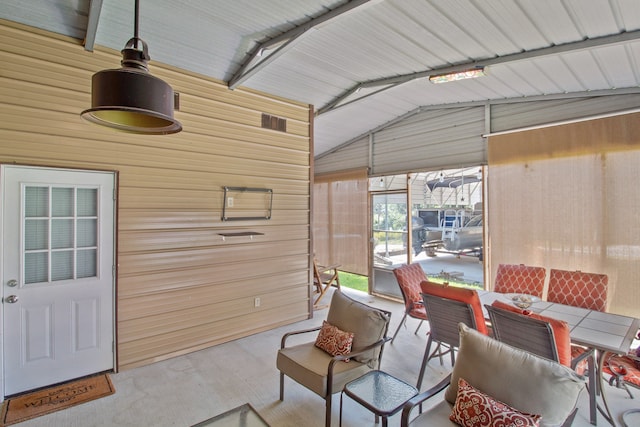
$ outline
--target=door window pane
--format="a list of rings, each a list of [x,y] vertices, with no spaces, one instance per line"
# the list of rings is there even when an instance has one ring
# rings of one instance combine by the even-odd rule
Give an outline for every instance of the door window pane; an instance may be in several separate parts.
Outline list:
[[[93,277],[97,276],[97,249],[90,249],[88,250],[78,250],[77,255],[77,278]]]
[[[26,250],[40,250],[48,248],[48,220],[25,220],[24,234],[24,246]]]
[[[51,255],[51,281],[73,279],[73,250],[66,251],[54,252]]]
[[[51,235],[52,245],[52,249],[73,248],[73,219],[52,219],[52,230]]]
[[[74,190],[73,188],[52,188],[52,217],[69,217],[73,216]]]
[[[79,217],[88,216],[97,216],[97,189],[77,189],[77,214]]]
[[[45,252],[37,252],[33,253],[29,253],[25,254],[25,264],[24,268],[25,284],[35,283],[44,282],[48,281],[48,254]]]
[[[93,247],[97,246],[97,219],[78,219],[77,224],[77,248],[88,247]]]
[[[47,217],[49,209],[49,187],[25,187],[25,217]]]

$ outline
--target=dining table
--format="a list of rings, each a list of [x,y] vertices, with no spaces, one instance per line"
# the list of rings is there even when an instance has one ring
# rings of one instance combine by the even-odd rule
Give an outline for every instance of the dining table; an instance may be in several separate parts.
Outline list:
[[[607,402],[606,389],[603,385],[603,365],[605,361],[603,356],[607,352],[623,355],[628,353],[632,343],[640,327],[640,319],[617,314],[598,311],[546,301],[536,297],[530,297],[531,305],[525,309],[545,316],[564,321],[569,325],[572,344],[583,346],[594,350],[596,361],[595,365],[596,373],[589,376],[590,424],[597,425],[597,410],[599,410],[605,419],[612,425],[616,427],[616,421],[612,415]],[[497,300],[509,303],[514,303],[514,294],[505,294],[479,289],[478,294],[483,305],[490,305]],[[602,408],[597,401],[598,394],[602,402]],[[489,319],[486,311],[485,318]]]

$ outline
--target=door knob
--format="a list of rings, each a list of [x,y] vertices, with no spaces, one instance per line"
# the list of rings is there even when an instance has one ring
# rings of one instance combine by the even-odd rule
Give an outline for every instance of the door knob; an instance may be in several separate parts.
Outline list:
[[[10,303],[12,304],[17,302],[19,298],[15,295],[10,295],[5,298],[5,302]]]
[[[18,284],[17,280],[13,279],[12,279],[7,282],[7,286],[12,287],[16,287]]]

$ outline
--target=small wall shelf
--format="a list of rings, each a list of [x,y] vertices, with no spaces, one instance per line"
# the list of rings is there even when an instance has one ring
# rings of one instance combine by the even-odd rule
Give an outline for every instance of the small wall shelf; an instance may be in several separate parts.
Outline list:
[[[251,231],[246,231],[244,232],[228,232],[218,233],[222,238],[224,242],[227,237],[249,237],[252,241],[254,237],[254,236],[263,235],[265,234],[263,233]]]
[[[264,233],[249,231],[245,232],[238,232],[218,233],[218,234],[224,237],[234,237],[249,236],[264,235]]]

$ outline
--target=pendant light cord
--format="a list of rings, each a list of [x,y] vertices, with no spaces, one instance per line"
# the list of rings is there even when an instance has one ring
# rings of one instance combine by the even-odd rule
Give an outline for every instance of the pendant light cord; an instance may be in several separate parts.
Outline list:
[[[135,0],[134,13],[134,37],[136,40],[140,39],[138,38],[139,18],[139,0]]]

